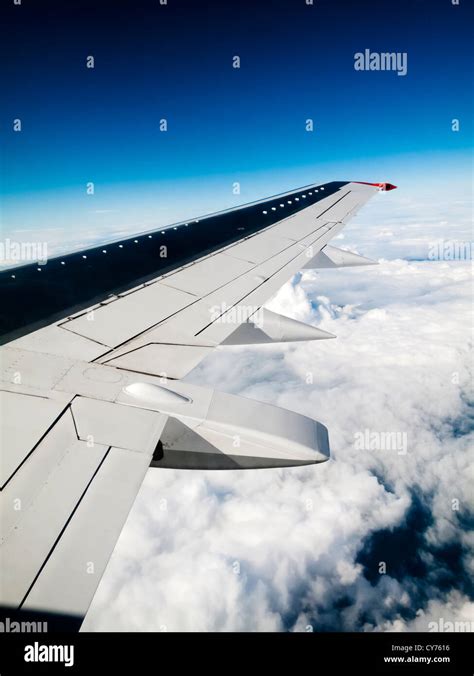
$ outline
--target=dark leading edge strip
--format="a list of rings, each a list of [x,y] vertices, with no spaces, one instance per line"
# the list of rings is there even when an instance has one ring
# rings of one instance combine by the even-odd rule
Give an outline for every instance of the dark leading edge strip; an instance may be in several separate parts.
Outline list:
[[[263,202],[246,205],[122,240],[54,258],[41,267],[35,263],[17,267],[0,272],[1,305],[0,326],[0,345],[12,340],[106,299],[110,294],[122,292],[259,231],[335,193],[345,186],[347,182],[331,182],[326,184],[304,187],[284,196],[278,195]],[[161,246],[167,247],[167,257],[160,257]]]

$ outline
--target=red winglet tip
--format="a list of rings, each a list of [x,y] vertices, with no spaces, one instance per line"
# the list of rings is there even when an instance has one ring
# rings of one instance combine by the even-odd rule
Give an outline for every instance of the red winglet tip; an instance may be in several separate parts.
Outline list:
[[[394,185],[387,182],[378,183],[362,182],[355,182],[357,183],[367,185],[371,185],[379,188],[383,191],[387,191],[392,190],[397,188],[398,187]]]

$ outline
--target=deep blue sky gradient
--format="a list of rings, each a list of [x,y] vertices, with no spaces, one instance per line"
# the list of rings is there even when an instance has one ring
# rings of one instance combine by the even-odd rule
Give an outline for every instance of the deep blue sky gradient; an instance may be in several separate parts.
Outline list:
[[[158,0],[24,1],[20,7],[5,3],[2,55],[4,75],[0,129],[2,152],[2,192],[6,200],[6,228],[25,205],[43,204],[42,218],[76,194],[83,196],[86,182],[94,181],[97,193],[107,190],[110,202],[124,194],[124,185],[131,195],[143,184],[157,187],[187,185],[196,180],[200,193],[218,177],[229,176],[229,181],[266,174],[269,187],[275,173],[275,192],[296,187],[289,178],[297,174],[307,184],[327,165],[332,171],[322,179],[400,180],[400,176],[366,175],[368,167],[388,164],[397,170],[406,163],[437,172],[468,157],[471,140],[472,95],[471,48],[472,12],[468,1],[454,7],[449,0],[346,1],[318,0],[310,7],[302,0],[215,2],[172,0],[162,7]],[[354,53],[367,48],[373,51],[407,51],[409,73],[403,78],[392,72],[355,72]],[[12,119],[22,118],[23,132],[12,132]],[[95,57],[95,70],[85,68],[85,59],[90,54]],[[461,119],[461,132],[451,132],[451,119]],[[169,132],[159,132],[159,119],[168,118]],[[314,118],[315,132],[305,132],[305,119]],[[241,69],[232,69],[232,56],[241,56]],[[185,199],[179,188],[172,193],[175,202]],[[245,201],[229,194],[227,205]],[[341,174],[333,173],[340,162]]]

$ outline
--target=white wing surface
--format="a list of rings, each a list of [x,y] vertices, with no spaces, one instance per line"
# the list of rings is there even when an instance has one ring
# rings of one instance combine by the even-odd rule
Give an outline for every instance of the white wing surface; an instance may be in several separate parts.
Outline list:
[[[0,410],[1,430],[0,502],[1,516],[0,601],[4,618],[48,621],[50,629],[79,629],[148,468],[237,469],[313,464],[329,459],[328,430],[318,421],[269,405],[182,382],[182,378],[218,346],[332,338],[331,334],[262,309],[265,302],[293,275],[303,268],[368,264],[372,262],[327,244],[378,189],[391,189],[391,185],[334,182],[304,188],[224,212],[50,260],[45,266],[29,265],[0,272],[3,291]]]

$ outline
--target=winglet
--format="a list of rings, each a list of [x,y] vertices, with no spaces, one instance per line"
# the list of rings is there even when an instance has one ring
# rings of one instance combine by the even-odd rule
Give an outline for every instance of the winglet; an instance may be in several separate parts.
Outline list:
[[[387,191],[392,190],[397,188],[397,186],[387,182],[378,183],[374,183],[357,181],[356,183],[378,187],[383,191]]]

